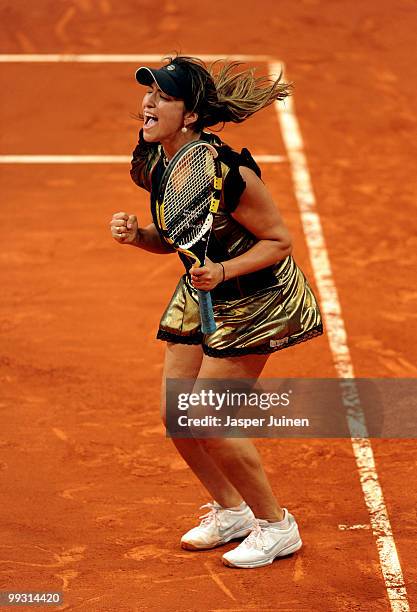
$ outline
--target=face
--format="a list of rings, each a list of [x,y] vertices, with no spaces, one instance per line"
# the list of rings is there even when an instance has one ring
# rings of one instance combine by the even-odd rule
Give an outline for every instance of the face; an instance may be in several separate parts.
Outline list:
[[[144,117],[143,133],[145,141],[150,142],[162,142],[171,140],[175,138],[181,130],[184,125],[185,109],[184,102],[163,92],[154,83],[148,87],[142,102],[142,113]]]

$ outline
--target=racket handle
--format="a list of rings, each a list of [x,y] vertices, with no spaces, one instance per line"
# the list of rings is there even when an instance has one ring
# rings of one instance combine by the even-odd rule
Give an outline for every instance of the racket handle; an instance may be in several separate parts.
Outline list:
[[[210,292],[206,291],[197,290],[199,304],[201,323],[201,329],[204,334],[210,334],[214,332],[217,328],[214,320],[212,303],[211,296]]]

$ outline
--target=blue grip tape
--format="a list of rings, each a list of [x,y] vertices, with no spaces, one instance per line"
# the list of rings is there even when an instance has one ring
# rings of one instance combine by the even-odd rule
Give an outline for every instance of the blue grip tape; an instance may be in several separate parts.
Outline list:
[[[216,324],[214,319],[212,303],[211,296],[210,292],[206,291],[197,290],[199,304],[201,323],[201,329],[204,334],[210,334],[217,330]]]

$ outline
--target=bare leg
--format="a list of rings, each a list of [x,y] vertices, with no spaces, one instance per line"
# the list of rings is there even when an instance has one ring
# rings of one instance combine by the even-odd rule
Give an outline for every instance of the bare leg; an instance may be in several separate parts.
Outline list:
[[[283,510],[277,503],[255,447],[249,439],[241,438],[226,439],[222,438],[208,438],[199,440],[227,478],[239,492],[257,517],[271,521],[280,521],[284,518]],[[199,373],[198,379],[222,378],[226,379],[239,378],[246,378],[257,379],[266,363],[268,356],[260,355],[252,355],[234,358],[215,358],[204,355]]]
[[[221,470],[197,439],[188,439],[172,438],[173,443],[180,454],[214,499],[223,507],[233,507],[239,505],[242,501],[242,497]],[[162,386],[161,409],[161,415],[165,423],[166,385],[166,378],[174,378],[193,379],[197,377],[203,357],[201,345],[188,345],[167,343],[164,369]]]

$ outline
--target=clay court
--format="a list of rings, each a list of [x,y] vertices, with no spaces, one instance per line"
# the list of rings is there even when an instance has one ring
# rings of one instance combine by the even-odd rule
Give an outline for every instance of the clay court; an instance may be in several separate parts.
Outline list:
[[[331,378],[336,377],[415,378],[417,374],[415,342],[417,245],[415,192],[417,62],[415,48],[417,9],[413,0],[352,2],[319,0],[240,2],[73,0],[62,2],[1,1],[1,85],[1,278],[1,490],[0,591],[63,591],[63,605],[37,608],[94,612],[189,611],[404,611],[417,609],[416,564],[417,451],[414,439],[261,439],[256,442],[279,501],[296,515],[305,546],[297,553],[258,570],[233,570],[220,564],[222,549],[193,553],[179,548],[180,535],[194,524],[208,496],[165,436],[158,409],[164,343],[155,339],[159,319],[183,269],[176,256],[159,257],[114,242],[107,227],[113,213],[122,210],[136,214],[141,225],[150,220],[148,197],[131,182],[128,162],[140,125],[129,115],[137,111],[142,92],[133,75],[140,64],[159,65],[159,58],[173,51],[215,59],[243,55],[264,74],[284,65],[287,78],[295,83],[295,94],[285,111],[271,106],[243,124],[225,129],[221,138],[239,150],[247,146],[260,162],[264,179],[292,232],[295,259],[312,283],[322,306],[326,333],[319,338],[272,355],[262,376],[269,378]]]

